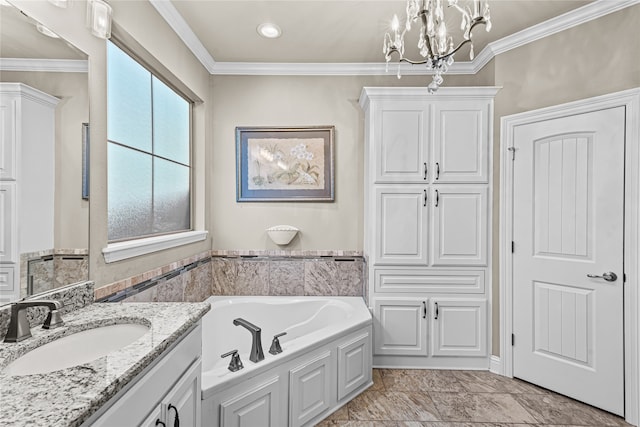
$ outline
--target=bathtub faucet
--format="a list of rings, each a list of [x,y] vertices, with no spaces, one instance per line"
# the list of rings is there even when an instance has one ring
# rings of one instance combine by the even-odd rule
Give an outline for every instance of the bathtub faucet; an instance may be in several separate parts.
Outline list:
[[[232,321],[235,326],[242,326],[251,332],[252,336],[252,346],[250,354],[250,361],[256,363],[260,361],[264,360],[264,355],[261,340],[261,328],[258,327],[242,318],[237,318]]]

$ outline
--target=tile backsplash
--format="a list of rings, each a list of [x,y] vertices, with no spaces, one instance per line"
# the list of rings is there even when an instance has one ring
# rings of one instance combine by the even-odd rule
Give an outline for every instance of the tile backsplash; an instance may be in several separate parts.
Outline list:
[[[273,251],[213,251],[173,263],[171,269],[164,267],[118,282],[96,289],[96,300],[101,301],[153,302],[184,301],[201,301],[212,295],[278,295],[301,296],[363,296],[365,280],[365,262],[360,252],[352,251],[299,251],[295,252]]]

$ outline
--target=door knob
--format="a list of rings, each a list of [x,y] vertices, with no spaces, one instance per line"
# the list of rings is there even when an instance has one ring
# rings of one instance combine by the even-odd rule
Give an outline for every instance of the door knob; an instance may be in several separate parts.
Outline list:
[[[606,272],[601,275],[597,275],[587,274],[587,277],[592,278],[601,278],[609,282],[613,282],[617,280],[617,276],[615,273],[611,272]]]

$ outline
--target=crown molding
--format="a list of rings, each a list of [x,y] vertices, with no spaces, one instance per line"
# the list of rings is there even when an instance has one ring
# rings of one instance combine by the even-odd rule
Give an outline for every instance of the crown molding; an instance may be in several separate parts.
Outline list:
[[[151,4],[165,20],[183,42],[191,51],[206,69],[209,73],[213,73],[216,62],[208,51],[184,19],[177,10],[170,0],[148,0]]]
[[[244,75],[319,76],[392,75],[396,73],[398,64],[390,64],[388,71],[386,63],[269,63],[247,62],[215,62],[211,56],[169,0],[149,0],[153,5],[205,67],[213,75]],[[640,3],[640,0],[597,0],[593,2],[488,44],[472,61],[455,62],[446,74],[476,74],[497,55],[551,35]],[[402,75],[430,75],[434,73],[423,66],[416,66],[404,63],[399,66]]]
[[[88,60],[47,59],[16,58],[0,58],[0,71],[15,71],[26,72],[30,71],[43,72],[63,72],[84,73],[88,73]]]
[[[387,65],[386,63],[269,63],[247,62],[216,62],[212,75],[263,75],[300,76],[346,76],[369,75],[396,75],[398,68],[397,63]],[[400,66],[401,75],[432,75],[434,71],[426,69],[424,65],[414,65],[403,63]],[[472,74],[476,73],[474,64],[470,62],[461,62],[452,64],[447,74]]]
[[[511,35],[495,41],[489,44],[483,51],[488,48],[492,51],[492,57],[500,54],[576,26],[640,3],[640,0],[597,0],[591,3],[525,29]]]

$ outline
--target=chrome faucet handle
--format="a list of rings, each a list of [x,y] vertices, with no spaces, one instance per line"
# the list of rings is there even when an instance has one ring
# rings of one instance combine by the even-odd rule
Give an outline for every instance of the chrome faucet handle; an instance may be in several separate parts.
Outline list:
[[[241,369],[244,367],[241,360],[237,349],[231,351],[221,355],[221,358],[224,358],[228,356],[231,356],[231,360],[229,365],[228,368],[230,371],[235,372]]]
[[[278,334],[274,335],[271,346],[269,350],[269,354],[275,355],[283,352],[278,338],[287,334],[287,332],[283,332]]]
[[[49,312],[43,326],[44,329],[52,329],[63,325],[64,323],[58,310],[64,306],[61,302],[54,300],[22,300],[11,304],[11,316],[4,342],[13,343],[22,341],[32,336],[29,321],[26,314],[26,308],[42,306],[49,308]]]

